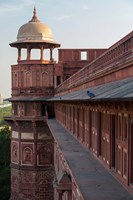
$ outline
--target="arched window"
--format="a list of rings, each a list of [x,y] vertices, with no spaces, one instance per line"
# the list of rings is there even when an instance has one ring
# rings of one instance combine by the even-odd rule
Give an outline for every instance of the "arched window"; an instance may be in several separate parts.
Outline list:
[[[13,75],[12,81],[13,87],[17,87],[18,85],[18,73],[14,72],[13,72],[12,76]]]
[[[48,71],[47,73],[46,71],[42,73],[42,87],[47,87],[48,85]]]
[[[31,72],[29,71],[27,71],[25,75],[25,86],[28,87],[32,87],[32,79]]]
[[[39,165],[52,164],[52,155],[51,148],[46,146],[44,148],[44,146],[40,148],[38,152],[39,153],[38,158],[38,163]]]
[[[24,164],[32,164],[33,162],[33,152],[31,148],[27,147],[25,147],[23,151],[23,160]]]
[[[26,60],[27,58],[27,49],[21,49],[21,60]]]

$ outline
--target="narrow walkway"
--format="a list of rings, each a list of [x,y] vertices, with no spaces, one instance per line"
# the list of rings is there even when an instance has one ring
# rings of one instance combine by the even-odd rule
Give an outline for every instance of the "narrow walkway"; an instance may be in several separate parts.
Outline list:
[[[133,200],[133,196],[111,175],[94,157],[89,151],[85,150],[85,149],[71,134],[54,119],[49,119],[48,122],[49,127],[56,141],[57,141],[69,167],[70,167],[71,171],[82,194],[85,200]]]

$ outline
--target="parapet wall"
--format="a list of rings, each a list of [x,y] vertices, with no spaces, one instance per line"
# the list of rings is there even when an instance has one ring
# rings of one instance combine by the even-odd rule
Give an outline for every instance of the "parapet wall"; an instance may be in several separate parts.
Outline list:
[[[56,88],[56,95],[63,94],[86,88],[113,81],[123,79],[128,77],[133,76],[133,72],[132,68],[133,64],[133,31],[127,35],[119,41],[113,45],[101,55],[86,66],[73,75],[61,84]]]

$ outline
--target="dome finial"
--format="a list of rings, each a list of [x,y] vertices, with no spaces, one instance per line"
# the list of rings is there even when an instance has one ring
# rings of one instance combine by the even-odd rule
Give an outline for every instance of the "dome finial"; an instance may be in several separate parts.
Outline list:
[[[36,13],[36,7],[34,6],[33,16],[31,20],[28,22],[40,22],[40,21],[37,16]]]
[[[35,18],[36,14],[36,7],[34,5],[34,12],[33,13]]]

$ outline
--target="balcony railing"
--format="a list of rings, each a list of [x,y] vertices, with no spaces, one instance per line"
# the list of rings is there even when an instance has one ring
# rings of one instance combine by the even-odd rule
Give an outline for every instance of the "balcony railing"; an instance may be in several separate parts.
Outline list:
[[[96,59],[73,75],[64,82],[57,87],[55,92],[56,94],[64,92],[79,85],[84,84],[84,83],[96,78],[101,74],[102,75],[103,74],[104,75],[108,73],[112,70],[114,70],[114,71],[119,69],[120,65],[123,65],[124,67],[124,64],[130,62],[132,59],[133,61],[133,31],[130,33],[118,42],[112,46],[104,53]]]

